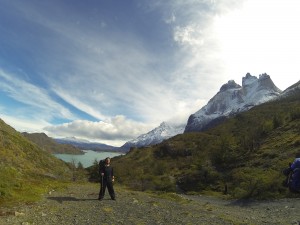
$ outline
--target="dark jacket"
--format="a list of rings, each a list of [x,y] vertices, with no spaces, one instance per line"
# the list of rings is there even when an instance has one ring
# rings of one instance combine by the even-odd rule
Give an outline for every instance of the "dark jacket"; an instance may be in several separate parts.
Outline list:
[[[100,174],[104,173],[103,180],[107,182],[112,182],[113,176],[114,176],[113,173],[113,168],[112,166],[108,166],[107,165],[103,166],[100,170]]]

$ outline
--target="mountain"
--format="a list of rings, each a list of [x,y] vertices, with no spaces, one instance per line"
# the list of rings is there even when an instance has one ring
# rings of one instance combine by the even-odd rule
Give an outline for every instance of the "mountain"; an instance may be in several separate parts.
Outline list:
[[[165,122],[162,122],[159,127],[156,128],[145,134],[140,135],[140,136],[135,139],[132,140],[125,143],[121,148],[125,150],[129,150],[132,147],[139,147],[152,145],[160,143],[164,140],[174,136],[178,134],[182,134],[184,130],[184,125],[177,125],[177,126],[169,124]]]
[[[244,198],[256,198],[265,199],[297,196],[290,193],[288,189],[282,185],[286,178],[282,172],[295,158],[300,152],[300,137],[299,133],[300,123],[300,92],[299,83],[289,88],[289,94],[252,107],[250,110],[244,111],[228,118],[222,123],[210,129],[199,132],[187,132],[168,139],[159,144],[144,148],[131,149],[127,154],[114,159],[113,163],[116,174],[122,178],[122,184],[138,190],[157,190],[174,192],[179,191],[189,193],[199,193],[217,195],[227,194],[225,198],[239,199]]]
[[[132,140],[125,143],[121,148],[127,151],[132,147],[141,147],[161,143],[162,141],[184,132],[197,131],[201,131],[219,124],[224,121],[227,117],[243,111],[249,110],[252,107],[274,99],[280,95],[281,90],[277,88],[271,80],[269,75],[265,74],[260,75],[259,78],[253,76],[248,72],[245,77],[242,78],[242,86],[236,83],[232,80],[229,81],[221,87],[219,92],[209,101],[207,105],[202,108],[190,117],[185,125],[174,127],[164,122],[158,127],[145,134],[143,134]]]
[[[31,141],[36,144],[42,149],[51,153],[64,154],[83,154],[85,153],[78,148],[72,145],[68,144],[62,144],[58,143],[53,139],[49,137],[44,133],[29,133],[25,132],[23,133],[22,133],[24,137],[28,138]]]
[[[298,81],[298,82],[289,87],[281,93],[280,97],[283,98],[294,95],[294,94],[299,92],[300,90],[300,81]]]
[[[118,147],[112,146],[101,143],[95,142],[91,142],[87,140],[83,139],[79,139],[75,137],[71,137],[67,138],[57,138],[53,139],[58,143],[63,144],[69,144],[78,148],[82,150],[88,150],[101,151],[105,151],[118,152],[123,150]]]
[[[232,80],[228,81],[228,83],[223,85],[218,93],[203,107],[198,111],[190,116],[189,118],[184,132],[201,131],[205,130],[218,124],[228,117],[244,111],[246,111],[257,105],[264,103],[276,98],[280,95],[282,91],[274,85],[269,75],[265,74],[259,75],[259,78],[253,76],[248,72],[245,77],[242,78],[242,86],[237,84]]]

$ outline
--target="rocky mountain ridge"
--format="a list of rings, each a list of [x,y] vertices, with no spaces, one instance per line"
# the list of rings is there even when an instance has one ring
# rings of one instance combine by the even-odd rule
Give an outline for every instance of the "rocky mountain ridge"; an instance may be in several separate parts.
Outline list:
[[[280,96],[283,92],[278,88],[275,85],[271,79],[266,73],[259,75],[259,78],[248,73],[242,79],[242,86],[238,84],[233,80],[229,80],[226,84],[222,85],[219,92],[214,97],[210,99],[208,103],[198,111],[190,116],[186,124],[184,124],[179,128],[175,128],[171,126],[164,126],[162,129],[162,125],[145,134],[143,134],[136,138],[124,144],[122,148],[128,149],[131,147],[140,147],[159,143],[171,137],[184,132],[201,131],[218,124],[228,117],[237,113],[251,109],[253,106],[258,105],[276,98]],[[163,135],[163,133],[169,133],[169,136]],[[160,130],[165,130],[160,135]]]
[[[281,95],[282,91],[278,88],[274,84],[269,75],[265,74],[261,74],[258,78],[248,73],[243,77],[242,82],[242,86],[238,85],[232,80],[222,86],[219,91],[214,97],[210,99],[208,103],[198,111],[190,116],[186,125],[185,132],[199,131],[203,131],[216,124],[216,121],[220,121],[220,118],[225,118],[229,116],[234,115],[240,112],[246,111],[250,109],[255,106],[274,99]]]

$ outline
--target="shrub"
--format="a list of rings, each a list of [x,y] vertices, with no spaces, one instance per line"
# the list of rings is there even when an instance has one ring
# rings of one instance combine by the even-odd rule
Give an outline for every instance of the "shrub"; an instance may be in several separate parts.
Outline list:
[[[264,199],[278,196],[281,191],[280,189],[282,181],[277,178],[281,176],[278,171],[261,169],[262,168],[242,168],[235,170],[232,174],[232,184],[234,188],[231,191],[232,196],[239,198],[251,198]]]

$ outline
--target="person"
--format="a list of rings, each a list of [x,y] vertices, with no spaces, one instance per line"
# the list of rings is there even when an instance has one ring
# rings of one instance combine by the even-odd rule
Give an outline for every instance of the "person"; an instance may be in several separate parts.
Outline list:
[[[284,175],[288,176],[285,182],[287,187],[288,186],[291,192],[300,192],[300,154],[296,154],[296,156],[294,162],[291,164],[290,164],[289,168],[285,169],[284,171]]]
[[[113,186],[114,179],[113,168],[110,164],[111,159],[108,157],[107,157],[103,166],[99,166],[99,170],[101,178],[100,184],[101,184],[98,200],[103,200],[105,194],[106,188],[107,187],[109,194],[112,200],[116,200],[115,194]]]

